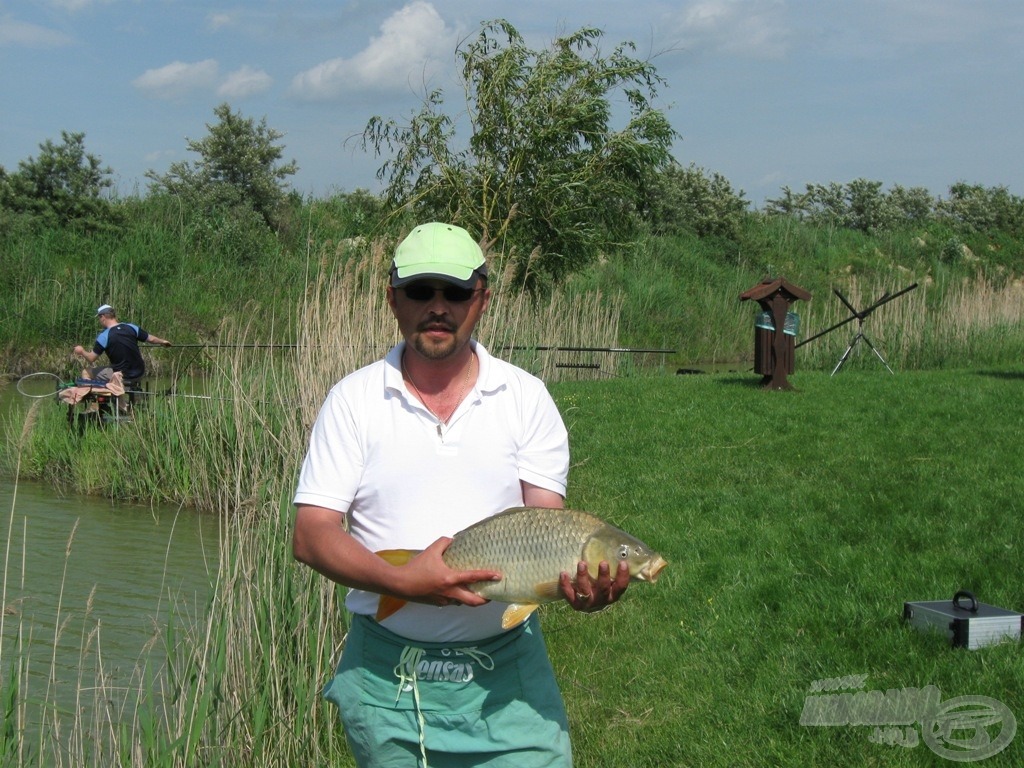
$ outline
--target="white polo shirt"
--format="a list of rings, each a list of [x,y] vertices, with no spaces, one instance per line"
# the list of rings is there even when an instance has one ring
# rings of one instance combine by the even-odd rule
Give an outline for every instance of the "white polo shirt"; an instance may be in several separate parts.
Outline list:
[[[347,514],[349,532],[369,550],[398,549],[422,550],[437,540],[505,509],[523,504],[521,480],[565,496],[569,457],[567,433],[560,414],[542,381],[507,362],[491,357],[484,347],[473,341],[479,365],[477,381],[449,421],[438,430],[438,421],[405,386],[400,367],[404,342],[392,349],[384,359],[350,374],[332,388],[313,427],[309,449],[301,470],[294,503],[321,506]],[[442,608],[410,603],[382,623],[388,629],[411,639],[436,642],[476,640],[501,633],[500,616],[505,604],[491,603],[479,608],[453,606]],[[354,613],[375,615],[379,595],[350,589],[345,605]]]

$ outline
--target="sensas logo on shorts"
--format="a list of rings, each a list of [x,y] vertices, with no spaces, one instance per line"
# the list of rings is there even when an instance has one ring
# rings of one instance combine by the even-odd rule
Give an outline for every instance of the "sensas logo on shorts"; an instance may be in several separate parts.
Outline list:
[[[415,663],[415,679],[419,682],[440,682],[467,683],[473,680],[476,675],[476,665],[487,671],[493,670],[494,662],[488,654],[474,647],[455,649],[444,648],[439,651],[440,658],[430,658],[423,655]],[[411,690],[412,686],[408,681],[403,690]]]

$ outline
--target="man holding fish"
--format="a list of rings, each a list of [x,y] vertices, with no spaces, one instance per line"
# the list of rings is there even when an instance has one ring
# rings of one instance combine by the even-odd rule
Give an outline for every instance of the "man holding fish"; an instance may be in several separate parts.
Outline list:
[[[575,610],[598,611],[619,599],[631,578],[653,581],[665,562],[635,539],[590,516],[563,510],[569,459],[567,431],[542,381],[495,357],[471,337],[490,300],[483,250],[463,228],[432,222],[417,227],[397,246],[386,296],[404,339],[381,360],[353,373],[332,388],[315,423],[297,487],[293,550],[296,558],[349,590],[345,605],[354,615],[340,664],[324,695],[338,706],[352,752],[360,766],[466,766],[570,766],[571,757],[566,716],[534,611],[543,602],[564,598]]]

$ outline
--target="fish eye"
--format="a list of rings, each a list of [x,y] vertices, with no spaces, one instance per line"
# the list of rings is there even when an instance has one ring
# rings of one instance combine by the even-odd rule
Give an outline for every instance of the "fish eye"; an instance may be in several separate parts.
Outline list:
[[[624,544],[619,547],[618,556],[619,559],[622,560],[626,559],[629,555],[629,546]]]

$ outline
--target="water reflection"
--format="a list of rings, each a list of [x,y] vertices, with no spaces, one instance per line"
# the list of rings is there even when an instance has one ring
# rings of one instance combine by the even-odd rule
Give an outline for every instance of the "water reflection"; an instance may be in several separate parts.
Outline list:
[[[211,575],[216,568],[217,534],[215,521],[179,510],[132,507],[89,498],[56,496],[49,488],[21,481],[15,498],[10,480],[0,481],[0,539],[9,554],[3,574],[6,621],[4,640],[13,624],[29,624],[36,639],[52,639],[59,620],[78,624],[88,613],[92,623],[101,624],[104,655],[122,662],[135,658],[173,603],[202,604],[210,593]]]

